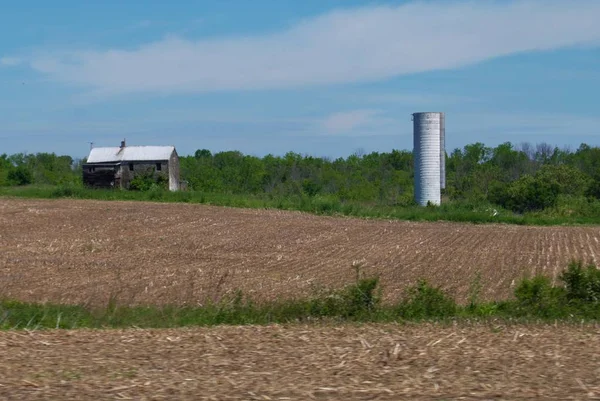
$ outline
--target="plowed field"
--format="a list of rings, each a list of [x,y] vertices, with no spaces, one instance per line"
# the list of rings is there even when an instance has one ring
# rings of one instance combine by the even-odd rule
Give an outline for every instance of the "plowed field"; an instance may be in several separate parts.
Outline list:
[[[413,326],[379,325],[324,327],[313,326],[221,327],[206,329],[16,332],[0,332],[0,399],[7,400],[393,400],[581,400],[600,399],[600,331],[595,327],[560,326],[456,327],[423,325]]]
[[[0,199],[0,296],[29,301],[49,301],[75,303],[105,303],[109,296],[116,296],[120,303],[131,304],[163,303],[200,304],[209,299],[217,299],[227,292],[238,289],[258,300],[309,295],[323,287],[338,287],[353,281],[355,274],[352,264],[361,263],[366,274],[379,274],[387,301],[397,298],[405,287],[422,277],[447,289],[460,301],[465,301],[472,282],[479,273],[484,299],[502,299],[510,296],[515,283],[525,274],[543,273],[553,277],[573,258],[596,261],[600,254],[600,227],[527,227],[504,225],[480,225],[445,223],[422,223],[323,217],[294,212],[234,209],[199,205],[61,200],[32,200]]]

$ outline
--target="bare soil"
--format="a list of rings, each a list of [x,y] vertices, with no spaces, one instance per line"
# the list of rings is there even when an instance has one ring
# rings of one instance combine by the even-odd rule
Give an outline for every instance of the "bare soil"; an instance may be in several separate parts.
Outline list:
[[[239,288],[258,300],[309,295],[323,287],[339,287],[354,280],[353,264],[362,264],[367,274],[381,275],[386,300],[396,299],[404,288],[422,277],[451,291],[459,300],[464,300],[475,277],[479,274],[485,300],[508,298],[516,281],[526,274],[544,273],[553,278],[573,258],[595,261],[600,253],[600,227],[533,227],[407,222],[320,217],[301,213],[220,208],[197,205],[57,200],[28,200],[0,199],[0,296],[27,301],[104,304],[111,296],[126,304],[201,304]],[[490,400],[540,399],[571,400],[600,399],[600,327],[591,325],[461,325],[311,325],[226,327],[161,330],[0,331],[0,400],[192,399],[209,400]]]
[[[116,400],[401,400],[524,400],[581,400],[600,399],[600,328],[591,326],[516,326],[364,325],[358,326],[221,327],[168,330],[139,330],[0,332],[0,399],[7,400]]]
[[[105,304],[112,295],[122,304],[200,304],[239,289],[258,301],[311,295],[323,288],[338,288],[355,280],[354,265],[361,264],[366,275],[380,275],[385,300],[397,299],[406,287],[423,278],[446,289],[460,302],[466,299],[476,277],[480,276],[481,299],[504,299],[511,296],[515,283],[524,276],[542,273],[554,278],[574,258],[596,262],[600,254],[600,227],[528,227],[508,225],[483,225],[448,223],[424,223],[325,217],[296,212],[226,208],[201,205],[77,200],[36,200],[0,199],[0,296],[27,301]]]

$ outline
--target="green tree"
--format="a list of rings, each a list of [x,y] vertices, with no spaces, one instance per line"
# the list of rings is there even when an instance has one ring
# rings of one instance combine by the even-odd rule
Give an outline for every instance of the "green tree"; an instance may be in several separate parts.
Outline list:
[[[8,183],[11,185],[19,185],[17,186],[32,184],[33,182],[33,176],[31,171],[25,166],[21,165],[21,166],[14,167],[9,170],[7,176]]]

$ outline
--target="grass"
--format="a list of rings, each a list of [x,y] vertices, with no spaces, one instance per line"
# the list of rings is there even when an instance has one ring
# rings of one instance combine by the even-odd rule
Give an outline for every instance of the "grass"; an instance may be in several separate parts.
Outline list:
[[[115,298],[111,299],[105,308],[93,309],[82,306],[26,303],[6,300],[0,302],[0,329],[35,329],[114,328],[136,327],[145,328],[169,328],[191,326],[262,324],[321,321],[348,322],[396,322],[432,320],[439,321],[501,319],[508,321],[574,321],[600,321],[600,271],[593,265],[585,266],[580,262],[572,262],[560,277],[564,286],[553,286],[547,277],[541,276],[525,279],[515,288],[515,299],[498,302],[477,302],[479,286],[474,285],[474,293],[468,305],[459,305],[439,288],[433,287],[423,280],[407,289],[403,297],[395,304],[381,304],[379,294],[379,279],[357,276],[356,282],[339,290],[309,298],[257,304],[239,292],[227,299],[203,307],[151,306],[120,306]]]
[[[369,204],[363,202],[343,201],[333,196],[293,196],[281,197],[268,194],[249,195],[196,192],[192,191],[172,192],[161,190],[151,190],[143,192],[133,191],[88,189],[74,186],[24,186],[22,187],[0,187],[0,196],[9,197],[51,199],[63,198],[78,199],[137,201],[172,202],[190,203],[243,208],[294,210],[323,215],[360,217],[413,221],[443,221],[481,223],[497,223],[527,225],[571,225],[600,224],[600,215],[591,217],[571,216],[549,216],[541,213],[518,215],[488,204],[464,202],[447,202],[438,207],[396,206]]]

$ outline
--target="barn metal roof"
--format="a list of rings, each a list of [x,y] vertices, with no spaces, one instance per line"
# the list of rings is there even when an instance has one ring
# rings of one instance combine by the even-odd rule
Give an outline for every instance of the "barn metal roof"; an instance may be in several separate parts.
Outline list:
[[[146,161],[169,160],[175,148],[172,146],[125,146],[124,148],[116,147],[97,147],[92,149],[87,160],[88,163],[119,162],[126,161]]]

